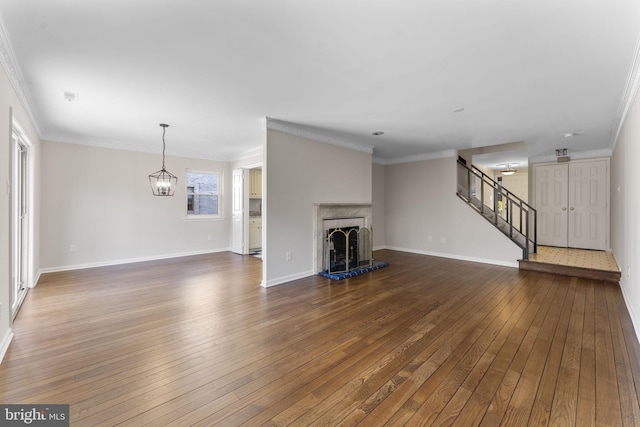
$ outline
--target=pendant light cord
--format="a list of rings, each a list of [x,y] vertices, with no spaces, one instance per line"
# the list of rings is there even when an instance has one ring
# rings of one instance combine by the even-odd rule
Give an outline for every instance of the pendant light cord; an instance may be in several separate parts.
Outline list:
[[[165,139],[166,128],[170,125],[163,124],[159,125],[163,128],[162,140],[163,144],[162,161],[162,170],[165,170],[165,150],[166,146]]]

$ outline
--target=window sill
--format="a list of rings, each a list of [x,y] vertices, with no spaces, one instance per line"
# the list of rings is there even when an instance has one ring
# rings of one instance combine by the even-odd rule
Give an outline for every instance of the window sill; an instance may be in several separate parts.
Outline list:
[[[223,216],[200,215],[199,215],[195,215],[191,216],[187,216],[182,219],[186,222],[194,222],[213,221],[221,221],[225,219]]]

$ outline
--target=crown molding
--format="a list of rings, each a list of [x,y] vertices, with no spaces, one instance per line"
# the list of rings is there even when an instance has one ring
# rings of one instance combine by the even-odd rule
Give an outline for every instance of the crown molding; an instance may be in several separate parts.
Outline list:
[[[26,84],[14,52],[8,33],[6,32],[4,22],[0,14],[0,63],[5,71],[12,86],[17,96],[28,116],[34,129],[35,129],[39,136],[42,134],[32,102],[32,98]]]
[[[266,129],[277,131],[291,135],[326,143],[362,152],[369,154],[373,154],[373,147],[355,142],[345,138],[332,135],[327,135],[326,133],[322,133],[314,129],[303,126],[266,117],[265,120]]]
[[[66,135],[49,133],[40,138],[45,141],[70,144],[100,148],[139,152],[154,154],[158,154],[159,150],[157,144],[142,144],[130,143],[105,139],[86,139],[88,138],[77,139],[71,138]],[[168,147],[165,154],[172,156],[196,159],[226,162],[231,162],[238,161],[253,157],[262,155],[263,151],[262,146],[258,146],[251,149],[238,153],[234,153],[227,156],[212,155],[204,154],[200,152],[172,147]]]
[[[261,130],[267,130],[267,123],[269,119],[270,118],[265,117],[261,117],[258,121],[260,125]]]
[[[247,159],[253,157],[257,156],[261,156],[263,153],[263,148],[262,146],[258,146],[240,153],[238,155],[231,158],[231,161],[238,161]]]
[[[568,156],[573,160],[580,159],[585,159],[607,157],[611,157],[613,150],[611,149],[601,149],[597,150],[580,151],[572,152],[568,152]],[[545,155],[543,156],[538,156],[529,158],[529,164],[537,163],[556,162],[558,157],[554,155]]]
[[[88,138],[76,139],[60,134],[54,134],[50,133],[42,136],[41,140],[52,142],[73,144],[77,145],[120,150],[156,154],[160,153],[158,145],[144,144],[138,144],[105,139]],[[165,153],[169,156],[173,156],[198,159],[225,162],[235,161],[229,156],[211,156],[200,152],[172,147],[168,147]]]
[[[75,139],[63,134],[57,134],[49,133],[42,136],[43,141],[55,142],[101,148],[106,148],[114,150],[118,150],[133,151],[142,153],[159,154],[158,147],[156,144],[136,144],[106,139],[89,138]],[[186,157],[192,159],[211,160],[219,162],[235,162],[249,158],[262,155],[262,145],[240,153],[227,156],[220,156],[204,154],[198,151],[186,150],[178,148],[172,147],[167,148],[167,156]]]
[[[612,153],[614,151],[621,131],[624,125],[628,113],[633,105],[636,96],[640,87],[640,37],[639,35],[637,42],[632,62],[616,116],[614,124],[618,124],[615,130],[611,135],[610,145]]]
[[[374,161],[376,163],[385,165],[389,165],[414,162],[446,158],[455,157],[457,154],[457,150],[452,149],[435,152],[408,156],[399,157],[388,159],[375,158]]]

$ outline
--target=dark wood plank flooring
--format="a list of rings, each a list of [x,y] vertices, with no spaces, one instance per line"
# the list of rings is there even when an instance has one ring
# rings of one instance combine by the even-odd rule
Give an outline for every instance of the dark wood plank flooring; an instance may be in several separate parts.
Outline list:
[[[337,283],[315,276],[268,289],[260,288],[261,259],[224,253],[43,275],[38,286],[30,291],[14,325],[15,338],[0,368],[0,403],[69,403],[72,426],[177,426],[328,425],[591,426],[640,426],[639,388],[640,382],[639,347],[617,283],[499,267],[385,250],[376,252],[376,258],[391,263],[389,267]]]

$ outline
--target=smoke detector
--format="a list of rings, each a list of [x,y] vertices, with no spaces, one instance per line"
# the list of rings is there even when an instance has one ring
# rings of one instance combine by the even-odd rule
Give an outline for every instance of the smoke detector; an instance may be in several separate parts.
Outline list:
[[[71,103],[78,102],[78,94],[76,93],[68,92],[66,91],[62,93],[65,100]]]

